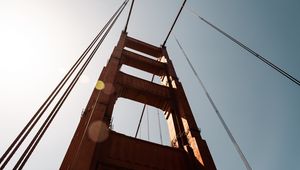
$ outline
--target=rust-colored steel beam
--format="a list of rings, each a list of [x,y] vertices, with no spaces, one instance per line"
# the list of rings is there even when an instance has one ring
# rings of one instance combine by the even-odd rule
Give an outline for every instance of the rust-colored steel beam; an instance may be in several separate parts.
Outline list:
[[[124,49],[122,53],[122,64],[123,64],[139,69],[156,75],[161,76],[165,74],[165,72],[166,64],[143,56],[130,51]]]
[[[155,46],[141,41],[133,38],[131,37],[127,37],[125,43],[125,47],[127,47],[144,53],[157,58],[161,57],[161,48]]]
[[[127,33],[123,32],[117,45],[114,49],[112,54],[107,64],[103,69],[99,78],[105,85],[105,89],[94,89],[71,142],[60,169],[73,169],[77,170],[86,169],[103,169],[107,170],[122,169],[146,170],[151,169],[165,169],[169,170],[182,169],[216,170],[216,168],[205,140],[202,139],[182,86],[177,77],[175,70],[165,47],[160,48],[143,42],[127,36]],[[164,146],[119,134],[108,129],[112,115],[115,102],[120,97],[122,97],[156,107],[164,111],[169,130],[170,139],[172,143],[172,147]],[[120,70],[123,64],[157,75],[161,77],[161,84],[157,84],[122,72]],[[137,53],[126,50],[125,47],[138,51]],[[140,54],[143,53],[153,56],[153,58],[146,57]]]
[[[141,103],[145,103],[152,106],[159,108],[162,110],[166,110],[167,109],[169,105],[170,97],[169,91],[167,87],[153,83],[121,72],[117,75],[117,79],[116,81],[122,88],[120,91],[119,96],[122,97],[136,101]]]

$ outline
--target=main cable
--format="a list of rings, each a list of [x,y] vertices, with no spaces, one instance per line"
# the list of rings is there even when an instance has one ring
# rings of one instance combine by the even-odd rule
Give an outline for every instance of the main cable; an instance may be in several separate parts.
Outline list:
[[[175,40],[182,52],[189,65],[198,81],[205,93],[209,101],[218,117],[226,131],[229,137],[234,145],[236,150],[238,153],[244,164],[247,169],[248,170],[252,170],[252,169],[246,158],[243,153],[228,127],[220,113],[214,102],[210,96],[207,90],[193,66],[187,55],[175,35],[174,36]]]
[[[126,23],[124,30],[124,32],[127,32],[127,29],[128,25],[131,15],[133,7],[135,0],[132,0],[132,1],[128,15]]]
[[[266,64],[271,67],[275,70],[280,73],[287,78],[299,86],[300,86],[300,81],[298,80],[294,77],[271,62],[248,47],[242,43],[225,32],[223,31],[219,28],[208,21],[199,15],[193,10],[189,6],[189,11],[190,11],[201,20],[219,32],[237,44],[244,49],[249,52],[257,58]]]
[[[1,165],[0,169],[3,169],[26,138],[31,131],[47,109],[58,94],[69,79],[73,74],[74,72],[78,67],[84,59],[90,50],[98,40],[103,33],[105,29],[102,29],[93,40],[74,64],[64,77],[59,83],[40,107],[34,115],[18,135],[11,144],[5,152],[1,157],[0,160],[0,164],[4,161],[3,165]],[[106,24],[103,28],[107,28],[108,25],[115,16],[117,14],[115,13]]]
[[[175,19],[172,25],[170,30],[169,31],[165,40],[166,41],[164,41],[162,46],[165,46],[166,43],[175,25],[179,17],[186,2],[186,0],[184,0],[184,1]]]
[[[123,10],[128,1],[129,0],[126,0],[117,11],[118,12],[119,12],[116,18],[114,18],[114,20],[109,27],[92,52],[89,57],[84,64],[71,83],[52,111],[43,124],[36,135],[35,136],[22,155],[15,166],[14,169],[22,169],[28,159],[35,148],[46,131],[54,118],[66,99],[77,82],[87,66],[102,43],[111,29],[114,24]],[[108,24],[107,23],[104,30],[107,28]],[[115,17],[116,12],[113,16]],[[110,20],[108,23],[112,22]],[[121,12],[118,11],[120,11],[121,8]]]
[[[88,126],[86,126],[84,130],[84,132],[81,139],[80,140],[79,146],[76,150],[75,158],[72,160],[71,165],[68,166],[70,166],[74,165],[73,162],[77,160],[79,151],[79,149],[81,146],[83,142],[84,137],[88,129]],[[90,114],[89,119],[88,117],[88,122],[85,124],[89,124],[92,117],[92,113],[93,114],[95,108],[93,108],[92,112]],[[95,103],[97,103],[99,96],[100,93],[98,93]],[[129,0],[127,0],[123,8],[121,9],[123,10],[127,4]],[[124,3],[120,6],[122,7],[122,6]],[[119,10],[117,12],[120,10],[121,10],[119,7]],[[119,13],[118,15],[120,15]],[[72,167],[71,168],[72,170]]]

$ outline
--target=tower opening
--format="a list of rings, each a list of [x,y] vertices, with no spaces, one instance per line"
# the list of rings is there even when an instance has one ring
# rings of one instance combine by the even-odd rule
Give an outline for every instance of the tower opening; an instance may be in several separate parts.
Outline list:
[[[205,140],[202,139],[199,129],[194,118],[183,89],[182,85],[179,81],[172,63],[165,47],[157,47],[128,36],[126,32],[123,32],[117,45],[113,51],[107,65],[103,68],[98,81],[100,85],[94,89],[87,106],[86,113],[82,116],[69,148],[60,169],[159,169],[189,169],[212,170],[216,169]],[[110,129],[114,129],[114,122],[113,113],[116,108],[116,103],[119,105],[120,113],[127,116],[116,121],[124,123],[127,127],[131,126],[130,121],[127,125],[125,120],[134,120],[132,110],[136,108],[140,109],[143,104],[157,108],[163,111],[161,115],[163,115],[168,129],[171,147],[131,137],[134,132],[126,136]],[[157,84],[137,77],[129,74],[121,70],[122,65],[126,65],[160,77],[162,84]],[[126,47],[153,56],[156,60],[134,53],[124,49]],[[122,97],[124,102],[130,100],[138,106],[131,109],[122,106]],[[122,131],[125,129],[118,129]]]

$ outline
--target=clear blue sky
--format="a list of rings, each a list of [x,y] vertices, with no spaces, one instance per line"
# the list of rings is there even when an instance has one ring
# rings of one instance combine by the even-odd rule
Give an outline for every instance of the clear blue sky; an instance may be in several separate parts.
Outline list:
[[[296,85],[259,61],[253,56],[193,16],[188,10],[184,10],[174,30],[191,60],[244,153],[253,169],[264,170],[300,169],[300,132],[300,87]],[[4,151],[63,76],[92,40],[93,38],[123,1],[119,0],[30,0],[26,1],[16,0],[0,0],[0,75],[1,79],[0,92],[0,155]],[[187,5],[196,10],[199,14],[300,80],[300,2],[295,0],[241,1],[233,0],[222,1],[212,0],[188,0]],[[124,26],[129,6],[128,6],[78,84],[26,165],[25,169],[58,169],[77,125],[82,110],[85,106],[99,75],[119,37]],[[172,35],[166,45],[179,77],[183,85],[203,137],[207,142],[218,169],[225,170],[236,170],[245,169],[226,133],[187,64]],[[178,0],[136,0],[128,30],[128,35],[158,46],[162,44],[182,2]],[[123,99],[117,101],[114,113],[114,130],[125,133],[130,136],[134,135],[142,105]],[[159,142],[157,124],[156,110],[149,107],[150,127],[150,141]],[[123,69],[149,80],[151,76],[128,68]],[[164,120],[161,115],[165,146],[169,143]],[[146,121],[142,126],[142,138],[147,139]]]

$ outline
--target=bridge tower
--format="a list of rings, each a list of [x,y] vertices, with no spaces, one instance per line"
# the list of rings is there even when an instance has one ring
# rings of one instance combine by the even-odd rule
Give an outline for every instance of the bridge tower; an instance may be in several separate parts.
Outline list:
[[[81,170],[88,169],[107,170],[124,169],[139,170],[162,169],[178,170],[187,169],[214,170],[216,168],[206,143],[201,137],[199,129],[195,121],[181,83],[179,81],[165,47],[157,47],[128,36],[126,32],[122,32],[118,44],[114,49],[110,58],[100,75],[99,80],[91,96],[84,112],[62,163],[61,169],[76,169]],[[160,109],[164,111],[164,116],[167,122],[171,143],[171,147],[156,144],[121,134],[109,129],[113,110],[115,102],[120,97],[125,98],[146,104]],[[161,81],[160,85],[149,81],[138,78],[120,71],[121,65],[127,65],[150,73],[160,77]],[[148,57],[142,53],[152,56]]]

